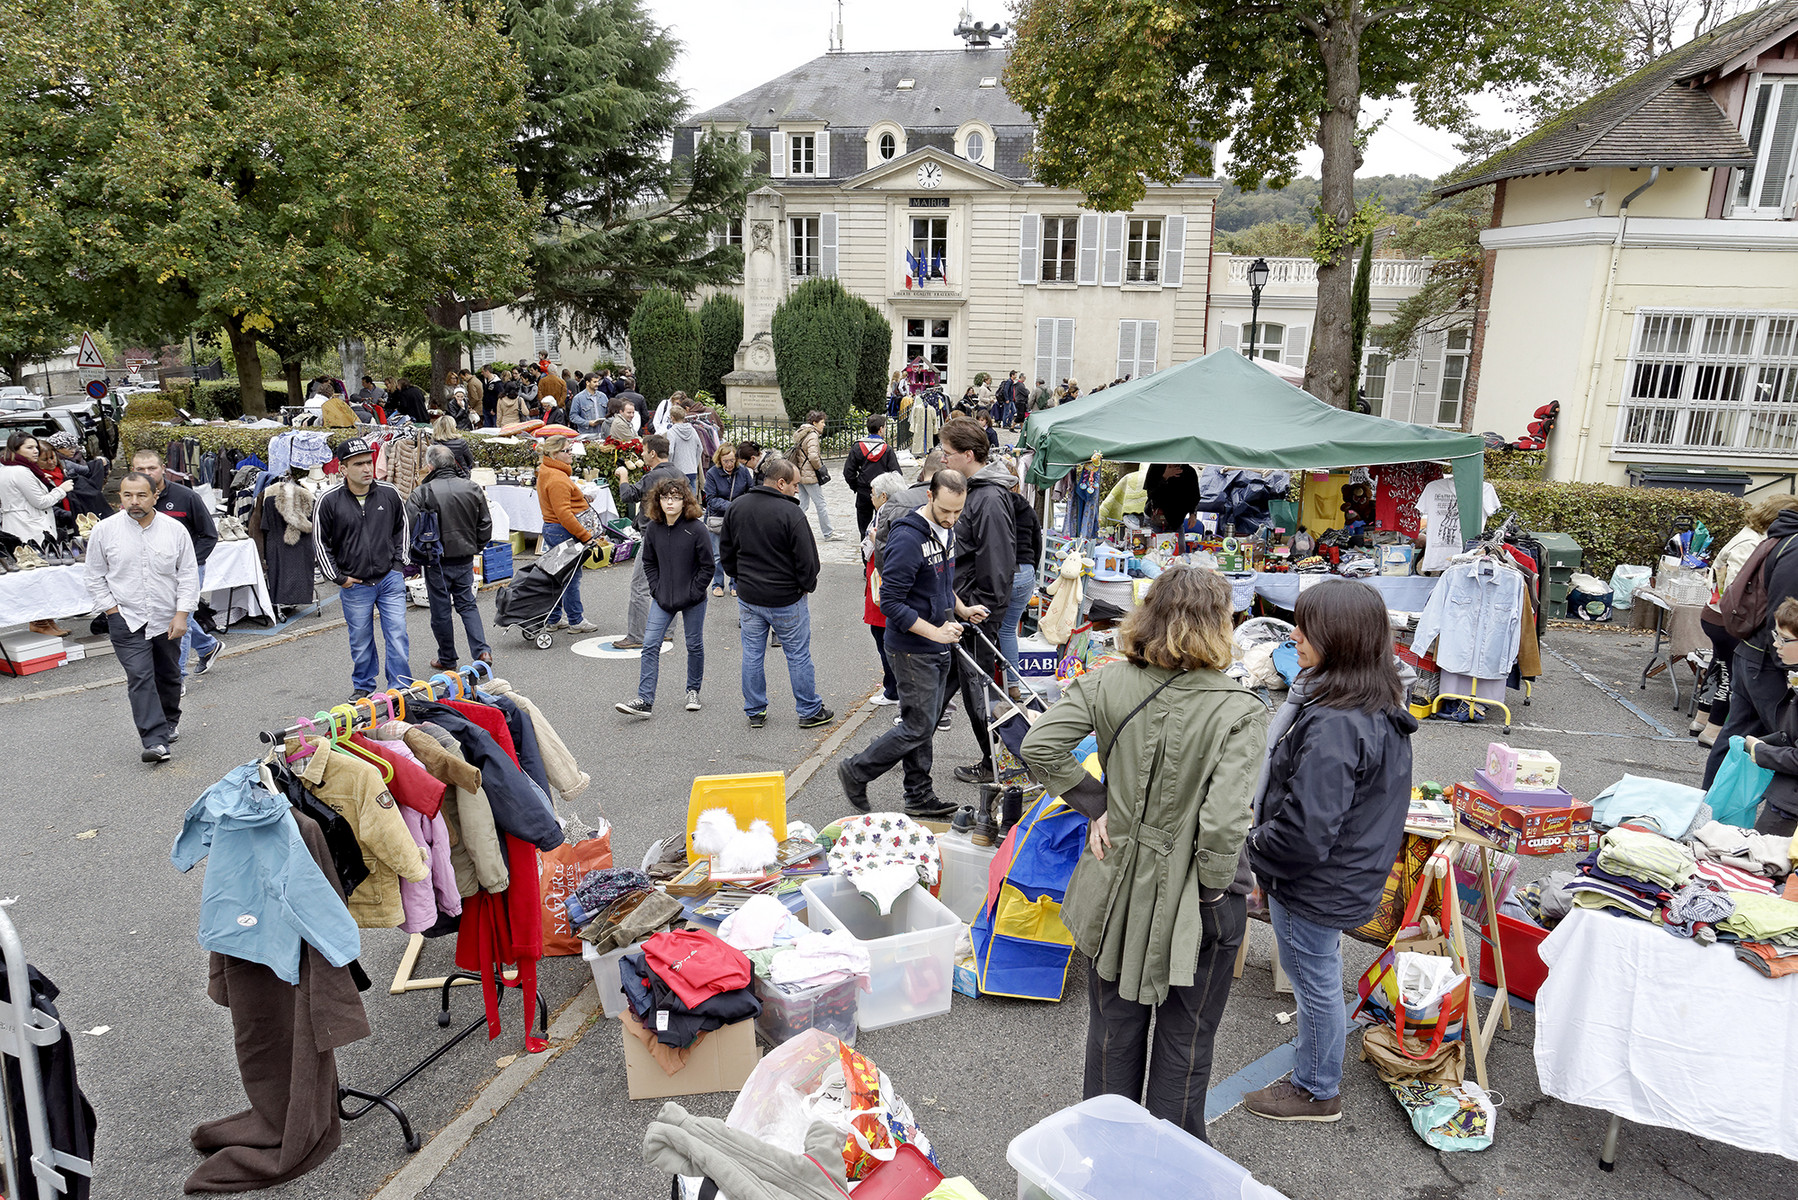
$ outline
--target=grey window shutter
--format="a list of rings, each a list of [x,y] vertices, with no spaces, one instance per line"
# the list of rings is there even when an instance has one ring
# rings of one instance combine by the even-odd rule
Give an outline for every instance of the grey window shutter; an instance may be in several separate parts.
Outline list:
[[[1241,352],[1241,324],[1222,323],[1220,333],[1220,348],[1227,348]]]
[[[1163,260],[1161,272],[1161,283],[1169,288],[1182,286],[1184,251],[1187,218],[1183,215],[1173,215],[1165,219],[1163,229]]]
[[[1283,356],[1283,360],[1287,365],[1301,366],[1305,365],[1309,347],[1309,328],[1305,325],[1292,325],[1287,328]]]
[[[1104,243],[1102,284],[1106,286],[1118,286],[1122,283],[1124,250],[1125,214],[1106,214],[1104,218]]]
[[[820,216],[820,248],[821,274],[828,278],[835,278],[838,274],[838,218],[836,213],[825,213]]]
[[[820,130],[816,135],[815,148],[815,175],[820,178],[826,178],[830,176],[829,139],[829,130]]]
[[[1057,379],[1073,376],[1074,334],[1074,320],[1070,318],[1055,319],[1055,360],[1057,368]]]
[[[1389,366],[1385,415],[1394,420],[1415,421],[1418,409],[1412,402],[1417,383],[1418,361],[1407,358],[1393,362]]]
[[[1135,373],[1138,341],[1139,320],[1126,319],[1119,322],[1119,340],[1115,378]]]
[[[738,143],[740,148],[744,153],[748,153],[751,149],[752,145],[752,138],[751,131],[747,128],[738,132]]]
[[[1089,213],[1080,215],[1078,251],[1078,283],[1082,285],[1096,285],[1099,281],[1099,267],[1100,249],[1099,245],[1100,219],[1098,215]]]
[[[1158,320],[1141,320],[1139,324],[1135,376],[1145,376],[1155,374],[1158,349]]]
[[[770,150],[769,173],[771,177],[780,178],[787,176],[787,145],[785,133],[778,130],[770,132]]]
[[[1058,382],[1054,374],[1055,318],[1039,318],[1036,322],[1036,377],[1046,381],[1052,389]]]
[[[1039,280],[1040,246],[1040,234],[1041,218],[1035,214],[1023,214],[1020,219],[1018,280],[1020,284],[1036,284]]]
[[[1435,332],[1420,338],[1420,362],[1417,370],[1415,391],[1416,401],[1411,420],[1419,424],[1432,425],[1438,420],[1437,405],[1441,391],[1444,354],[1447,336],[1445,332]]]

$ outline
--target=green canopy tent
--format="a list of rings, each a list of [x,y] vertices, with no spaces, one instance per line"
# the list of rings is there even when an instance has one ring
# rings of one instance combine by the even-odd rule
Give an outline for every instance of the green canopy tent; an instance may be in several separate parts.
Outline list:
[[[1190,463],[1232,468],[1296,471],[1439,460],[1450,460],[1464,539],[1477,538],[1482,528],[1483,438],[1336,409],[1283,381],[1227,348],[1029,417],[1020,444],[1033,451],[1028,481],[1045,488],[1094,456],[1139,463]]]

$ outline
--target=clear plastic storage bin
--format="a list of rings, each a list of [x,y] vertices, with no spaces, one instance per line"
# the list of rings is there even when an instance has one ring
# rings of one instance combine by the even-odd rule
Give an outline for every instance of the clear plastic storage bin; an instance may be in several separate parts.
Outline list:
[[[870,991],[860,993],[857,1024],[867,1031],[949,1012],[953,990],[953,950],[962,925],[953,912],[919,886],[901,894],[886,917],[860,893],[847,877],[833,875],[807,881],[801,886],[807,901],[807,923],[816,930],[843,929],[866,946],[871,958]]]
[[[938,898],[962,923],[973,923],[986,897],[989,869],[998,849],[997,845],[978,847],[970,839],[950,834],[940,834],[937,839],[942,858],[942,875]]]
[[[786,990],[757,975],[753,982],[754,993],[763,1006],[756,1020],[756,1029],[766,1042],[777,1047],[806,1030],[817,1028],[836,1037],[846,1045],[853,1047],[855,1040],[860,980],[856,978],[815,987]]]
[[[1280,1193],[1256,1181],[1244,1168],[1171,1123],[1151,1116],[1145,1109],[1121,1096],[1103,1095],[1058,1112],[1012,1139],[1006,1157],[1018,1174],[1018,1200],[1141,1200],[1145,1197],[1179,1197],[1183,1200],[1285,1200]]]
[[[601,954],[588,942],[582,941],[582,956],[591,969],[604,1014],[608,1018],[618,1018],[624,1011],[626,1006],[619,965],[620,958],[641,952],[643,943],[639,942]]]

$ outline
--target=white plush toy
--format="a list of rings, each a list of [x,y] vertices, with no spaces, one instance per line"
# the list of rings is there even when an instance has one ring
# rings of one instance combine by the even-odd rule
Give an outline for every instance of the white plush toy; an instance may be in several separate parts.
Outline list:
[[[719,875],[757,875],[763,873],[779,859],[778,843],[771,826],[764,820],[755,820],[747,831],[740,830],[732,814],[724,808],[706,809],[696,821],[693,833],[694,850],[713,859],[715,873]]]

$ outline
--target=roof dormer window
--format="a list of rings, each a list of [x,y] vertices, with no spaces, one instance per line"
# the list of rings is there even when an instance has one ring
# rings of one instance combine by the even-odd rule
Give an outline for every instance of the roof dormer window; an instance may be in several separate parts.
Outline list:
[[[957,130],[955,137],[955,153],[970,163],[991,169],[993,164],[994,137],[992,129],[982,122],[969,122]]]
[[[915,79],[909,78],[901,78],[897,84],[897,90],[913,90],[915,87]]]
[[[878,155],[881,160],[890,160],[896,156],[897,142],[893,134],[889,131],[880,133],[877,146]]]
[[[869,129],[866,138],[868,165],[874,166],[906,156],[908,148],[906,131],[903,126],[894,121],[885,120],[874,123]]]
[[[982,89],[988,89],[995,88],[998,82],[997,77],[983,77],[980,81],[978,86]]]

